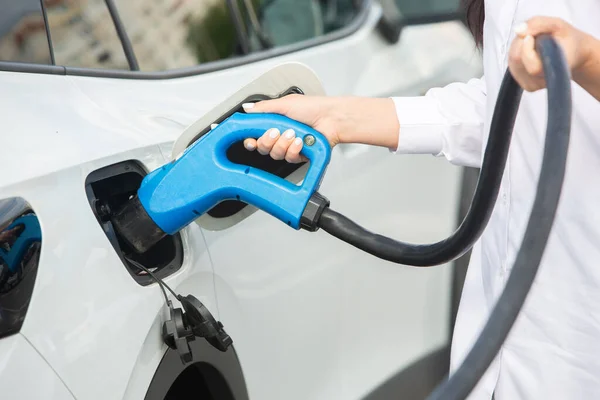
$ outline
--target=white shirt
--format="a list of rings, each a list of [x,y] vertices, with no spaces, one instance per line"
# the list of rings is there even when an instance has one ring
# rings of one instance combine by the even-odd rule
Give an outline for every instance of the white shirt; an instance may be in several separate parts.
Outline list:
[[[471,395],[470,399],[491,399],[493,392],[497,400],[540,399],[600,399],[600,103],[573,83],[573,122],[565,182],[557,217],[535,282],[518,319],[497,358]],[[516,25],[536,15],[557,16],[600,39],[600,0],[486,0],[483,55],[484,77],[465,83],[455,83],[443,88],[433,88],[423,97],[395,99],[401,128],[397,153],[420,153],[446,157],[451,163],[479,167],[485,147],[495,101],[507,64],[508,53]],[[533,202],[541,162],[547,113],[546,90],[533,93],[524,93],[512,140],[509,156],[498,200],[486,231],[474,248],[464,287],[452,345],[451,369],[457,368],[477,337],[508,277],[520,245]]]

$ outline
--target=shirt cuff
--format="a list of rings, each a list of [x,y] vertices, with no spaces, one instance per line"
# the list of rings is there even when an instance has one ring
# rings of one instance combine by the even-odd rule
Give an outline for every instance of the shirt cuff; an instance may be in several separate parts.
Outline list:
[[[418,97],[393,97],[400,128],[399,134],[398,147],[390,152],[397,154],[430,154],[438,156],[441,155],[443,148],[443,133],[447,126],[447,122],[439,112],[435,100],[426,96]]]

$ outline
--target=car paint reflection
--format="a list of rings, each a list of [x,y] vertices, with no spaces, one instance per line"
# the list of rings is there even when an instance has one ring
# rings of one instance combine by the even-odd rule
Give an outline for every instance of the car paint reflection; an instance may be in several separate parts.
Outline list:
[[[0,199],[0,337],[9,335],[18,332],[23,322],[32,293],[39,261],[42,239],[41,229],[38,217],[28,203],[23,198],[10,198],[8,199]]]

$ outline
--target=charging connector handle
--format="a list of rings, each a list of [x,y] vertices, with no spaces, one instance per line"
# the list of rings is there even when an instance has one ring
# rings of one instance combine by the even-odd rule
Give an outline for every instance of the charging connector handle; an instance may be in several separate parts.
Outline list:
[[[331,156],[331,148],[326,138],[311,127],[281,115],[260,113],[255,114],[235,113],[193,144],[176,160],[152,172],[144,179],[138,192],[138,198],[144,209],[158,227],[168,234],[174,234],[224,200],[238,200],[254,206],[272,215],[295,229],[300,229],[300,220],[310,198],[320,185]],[[305,141],[301,153],[311,161],[302,184],[298,185],[259,169],[231,162],[226,154],[231,145],[247,138],[260,138],[268,128],[277,128],[282,132],[293,128],[296,136]]]

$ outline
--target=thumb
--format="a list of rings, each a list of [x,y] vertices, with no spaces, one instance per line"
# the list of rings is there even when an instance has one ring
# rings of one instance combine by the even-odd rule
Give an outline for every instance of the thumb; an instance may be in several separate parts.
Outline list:
[[[244,103],[242,106],[246,113],[273,113],[285,115],[288,107],[281,97],[280,99],[266,100],[255,103]]]
[[[523,38],[529,35],[534,36],[534,37],[541,34],[553,34],[559,32],[563,24],[562,20],[558,18],[548,17],[533,17],[526,22],[518,26],[515,30],[518,35]]]

